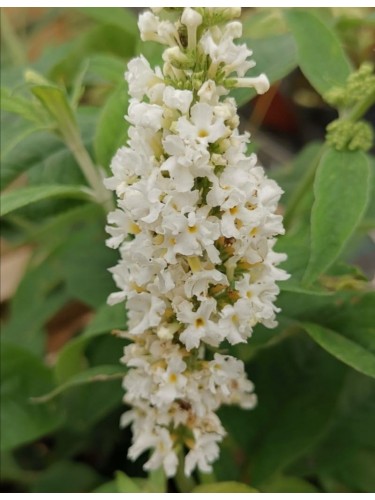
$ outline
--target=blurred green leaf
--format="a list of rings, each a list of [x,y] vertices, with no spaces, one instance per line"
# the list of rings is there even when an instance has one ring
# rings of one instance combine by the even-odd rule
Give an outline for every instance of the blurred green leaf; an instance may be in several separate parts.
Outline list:
[[[284,34],[286,30],[285,22],[283,22],[283,17],[281,13],[281,9],[271,9],[268,8],[264,9],[252,9],[244,10],[241,19],[243,26],[243,37],[259,38],[270,37],[275,35]]]
[[[95,316],[83,333],[83,338],[92,337],[104,333],[108,333],[115,329],[120,329],[124,330],[126,327],[126,310],[124,304],[120,303],[112,306],[105,304],[100,307],[97,311]]]
[[[72,42],[68,55],[57,63],[50,71],[50,76],[53,80],[70,87],[81,67],[83,61],[92,56],[103,55],[114,56],[122,59],[124,68],[125,69],[126,60],[135,54],[136,41],[129,33],[124,26],[120,27],[112,24],[98,24],[89,30],[84,32]]]
[[[359,343],[347,338],[339,333],[312,323],[304,323],[303,326],[306,331],[317,343],[331,354],[341,361],[347,364],[353,368],[371,377],[375,378],[375,355],[370,352],[363,346]],[[371,334],[375,335],[375,328]]]
[[[88,63],[88,68],[87,73],[85,76],[85,82],[93,84],[98,83],[98,79],[103,81],[112,83],[117,86],[122,79],[124,78],[125,66],[123,59],[117,56],[109,54],[93,54],[87,59]]]
[[[347,338],[355,342],[359,342],[366,350],[375,355],[375,326],[374,322],[375,300],[375,291],[355,292],[347,293],[338,299],[334,310],[331,309],[330,312],[324,320],[324,325],[330,329],[338,331]]]
[[[121,471],[117,471],[116,474],[116,483],[117,489],[119,493],[140,493],[142,492],[142,488],[128,476],[123,472]]]
[[[108,296],[114,289],[114,284],[108,269],[116,263],[117,258],[116,253],[105,246],[104,220],[100,219],[90,226],[86,227],[72,237],[66,244],[64,248],[62,257],[64,273],[66,279],[67,287],[72,296],[82,301],[95,309],[105,303]]]
[[[294,335],[268,349],[260,350],[247,366],[250,379],[254,382],[259,400],[258,406],[249,413],[236,408],[221,408],[220,415],[233,443],[233,458],[245,477],[251,477],[251,485],[260,489],[275,476],[319,443],[329,430],[335,413],[337,402],[347,368],[330,356],[311,341],[298,335]]]
[[[247,38],[242,39],[253,52],[256,66],[247,72],[246,76],[254,76],[264,72],[267,76],[271,84],[272,84],[288,75],[297,65],[297,53],[294,40],[291,35],[287,34],[258,39],[254,38]],[[236,99],[238,107],[242,105],[257,95],[254,89],[237,89],[232,94]]]
[[[119,147],[125,145],[127,134],[128,124],[125,120],[125,115],[128,105],[128,97],[125,85],[126,84],[122,82],[115,91],[108,99],[105,104],[99,117],[94,143],[95,156],[98,163],[108,170],[112,158]]]
[[[86,7],[82,8],[79,8],[80,12],[102,24],[117,26],[124,30],[134,37],[138,36],[137,19],[133,12],[129,8],[97,7]]]
[[[49,131],[36,126],[13,114],[1,112],[1,142],[2,146],[0,178],[2,189],[6,187],[22,173],[28,171],[29,175],[29,181],[39,184],[53,184],[57,183],[68,184],[76,183],[83,178],[76,161],[61,139],[55,136]],[[97,120],[97,110],[87,106],[78,110],[77,119],[84,142],[89,147]]]
[[[326,438],[314,452],[304,458],[301,473],[309,477],[317,477],[324,490],[329,492],[358,491],[368,492],[373,490],[374,481],[373,464],[375,449],[375,428],[373,424],[375,417],[375,380],[353,370],[349,370],[340,397],[332,428]]]
[[[44,84],[46,85],[33,85],[31,88],[32,93],[36,96],[51,116],[56,122],[60,131],[62,132],[65,137],[70,136],[74,134],[76,126],[76,120],[64,89],[56,86]],[[33,76],[28,78],[34,78]]]
[[[73,387],[85,384],[89,384],[99,382],[106,382],[111,380],[122,379],[125,374],[125,368],[120,365],[109,366],[103,365],[105,366],[99,366],[91,367],[82,372],[78,373],[70,378],[62,384],[56,387],[51,391],[45,394],[36,396],[32,398],[32,401],[37,404],[43,403],[43,404],[57,397],[57,396]]]
[[[253,488],[252,488],[246,484],[233,481],[229,481],[225,482],[220,482],[208,484],[204,484],[196,486],[192,491],[192,493],[256,493],[259,491]]]
[[[161,466],[159,469],[153,470],[149,472],[149,475],[146,483],[145,490],[153,493],[165,493],[167,490],[167,479],[163,468]]]
[[[96,314],[82,335],[75,338],[66,343],[59,353],[55,367],[55,372],[58,382],[62,383],[77,373],[81,372],[87,366],[87,362],[84,356],[84,351],[93,338],[100,335],[109,333],[114,329],[124,329],[126,322],[126,312],[123,304],[119,304],[115,306],[109,306],[105,304],[97,310]]]
[[[45,335],[43,330],[46,323],[63,305],[67,303],[70,297],[62,282],[62,275],[58,260],[54,255],[44,260],[37,266],[29,268],[23,277],[10,304],[10,316],[2,327],[2,338],[29,350],[33,353],[42,357],[44,354]]]
[[[93,493],[119,493],[118,489],[117,488],[117,483],[114,479],[113,481],[111,481],[104,483],[96,488],[97,489],[93,490]]]
[[[322,157],[317,170],[314,183],[314,194],[315,198],[311,215],[311,246],[309,262],[303,280],[306,284],[310,284],[332,264],[340,254],[364,215],[369,196],[370,176],[369,164],[366,155],[360,151],[354,152],[338,151],[330,149]]]
[[[0,108],[5,111],[17,114],[18,115],[29,121],[34,122],[39,125],[47,128],[50,125],[47,121],[46,116],[41,107],[36,105],[36,103],[29,99],[27,99],[18,95],[13,91],[5,87],[1,87],[1,95]]]
[[[284,14],[288,25],[291,30],[297,44],[298,54],[298,63],[303,73],[315,89],[322,95],[334,86],[340,86],[344,85],[352,70],[352,66],[332,28],[327,27],[322,21],[312,13],[305,10],[289,9],[284,12]]]
[[[84,187],[72,186],[50,185],[43,185],[39,186],[30,186],[2,194],[2,200],[0,214],[2,216],[6,215],[11,212],[20,208],[47,198],[60,197],[71,197],[81,199],[88,199],[88,194]]]
[[[65,147],[61,141],[45,131],[41,130],[33,124],[26,123],[22,120],[17,128],[11,126],[7,120],[1,128],[2,139],[1,166],[0,177],[2,189],[6,187],[21,174],[39,163],[46,161],[52,154],[65,150]],[[10,132],[9,136],[5,133],[6,129]]]
[[[319,491],[314,485],[307,481],[301,478],[297,477],[284,475],[281,475],[274,478],[269,482],[265,483],[262,487],[262,492],[267,493],[319,493]]]
[[[121,386],[121,380],[116,379],[112,380],[108,380],[104,383],[99,383],[94,386],[90,384],[84,384],[72,386],[68,391],[62,393],[59,399],[60,405],[64,409],[66,416],[66,421],[71,431],[80,434],[88,433],[95,425],[115,410],[122,407],[123,390]],[[119,364],[119,372],[122,368]],[[115,423],[117,428],[118,422]]]
[[[29,442],[54,431],[62,424],[62,414],[55,403],[40,406],[32,405],[30,398],[41,392],[48,391],[52,385],[52,372],[37,357],[21,347],[2,341],[1,346],[1,440],[1,450],[8,450]]]
[[[101,482],[102,478],[94,469],[83,463],[64,460],[60,460],[49,467],[41,473],[33,485],[32,489],[32,493],[85,493],[91,490]]]

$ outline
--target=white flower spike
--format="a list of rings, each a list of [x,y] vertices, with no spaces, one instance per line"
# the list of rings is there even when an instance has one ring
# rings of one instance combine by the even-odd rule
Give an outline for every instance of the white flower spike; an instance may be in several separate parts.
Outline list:
[[[128,318],[128,333],[123,335],[134,341],[125,347],[123,361],[130,368],[123,382],[125,391],[124,401],[132,408],[122,416],[121,425],[132,425],[133,443],[129,450],[129,457],[134,460],[147,450],[152,450],[144,469],[149,470],[163,466],[168,477],[176,474],[179,455],[185,450],[185,474],[190,475],[197,466],[203,472],[210,472],[225,433],[216,412],[222,404],[235,404],[247,409],[255,407],[256,398],[242,362],[233,357],[213,352],[224,341],[227,346],[247,341],[257,323],[274,328],[277,309],[274,303],[279,290],[275,282],[289,276],[276,266],[286,257],[273,251],[276,236],[283,233],[282,217],[275,213],[282,192],[275,182],[267,178],[255,155],[245,156],[249,135],[238,132],[239,120],[235,100],[227,95],[232,87],[249,87],[261,94],[269,89],[267,76],[245,77],[247,70],[255,65],[248,47],[234,42],[242,33],[241,23],[233,20],[241,14],[238,8],[167,8],[141,14],[139,24],[142,39],[159,42],[167,46],[163,55],[164,67],[153,69],[143,55],[129,62],[126,74],[131,99],[126,119],[130,122],[128,146],[120,148],[110,165],[114,176],[105,181],[106,187],[116,192],[118,208],[108,216],[108,246],[120,249],[120,262],[111,270],[119,290],[108,298],[110,305],[127,300]]]

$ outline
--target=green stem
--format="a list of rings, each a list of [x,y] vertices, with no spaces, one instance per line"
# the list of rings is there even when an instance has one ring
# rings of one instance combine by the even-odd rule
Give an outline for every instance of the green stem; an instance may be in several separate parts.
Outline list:
[[[296,210],[299,205],[304,198],[306,193],[310,190],[314,180],[316,171],[319,161],[323,154],[326,150],[326,144],[321,149],[318,155],[314,158],[301,181],[290,200],[286,209],[284,216],[284,225],[286,230],[289,229]]]
[[[8,48],[11,55],[11,59],[14,61],[15,65],[22,65],[27,62],[27,58],[24,49],[23,45],[20,40],[14,29],[7,16],[4,7],[1,10],[1,36],[5,44]]]
[[[355,106],[352,110],[349,115],[349,119],[352,121],[356,121],[362,118],[363,116],[371,106],[375,104],[375,88],[369,95]]]
[[[100,173],[93,163],[91,158],[84,145],[78,132],[75,132],[65,136],[66,143],[74,156],[82,172],[93,191],[96,201],[101,204],[108,211],[113,210],[113,201],[112,196],[108,190],[105,187]]]
[[[191,477],[187,477],[184,472],[184,452],[182,447],[178,455],[179,457],[179,462],[177,472],[175,477],[175,481],[177,486],[181,493],[191,492],[196,485],[195,481]]]

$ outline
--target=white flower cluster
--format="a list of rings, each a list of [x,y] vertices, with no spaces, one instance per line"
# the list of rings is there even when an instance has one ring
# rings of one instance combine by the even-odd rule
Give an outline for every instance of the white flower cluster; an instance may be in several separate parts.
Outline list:
[[[143,13],[138,21],[142,39],[155,41],[168,45],[163,54],[164,67],[153,70],[143,56],[130,61],[126,75],[131,98],[126,119],[130,122],[128,147],[120,147],[111,164],[113,176],[106,180],[106,186],[117,193],[118,208],[108,216],[109,247],[120,248],[121,260],[111,271],[120,291],[109,296],[109,304],[127,301],[129,337],[134,341],[125,348],[124,361],[130,369],[124,380],[125,400],[133,408],[123,415],[123,425],[133,423],[133,444],[129,451],[130,458],[135,459],[147,449],[154,450],[144,468],[151,469],[163,466],[168,476],[175,475],[178,463],[177,452],[186,446],[185,474],[189,476],[196,466],[208,473],[219,452],[218,445],[225,433],[215,412],[222,404],[238,404],[246,409],[255,406],[256,398],[241,361],[211,351],[225,341],[234,344],[247,341],[258,322],[270,327],[276,326],[274,302],[279,290],[274,281],[287,278],[286,272],[275,268],[286,256],[273,252],[274,236],[283,233],[282,217],[275,212],[282,191],[275,182],[267,178],[255,155],[245,156],[249,135],[238,132],[239,121],[235,100],[226,96],[233,87],[252,86],[261,94],[269,87],[267,77],[245,78],[245,72],[255,63],[248,59],[251,53],[246,46],[233,43],[241,34],[241,23],[232,20],[240,14],[237,8],[175,9]]]

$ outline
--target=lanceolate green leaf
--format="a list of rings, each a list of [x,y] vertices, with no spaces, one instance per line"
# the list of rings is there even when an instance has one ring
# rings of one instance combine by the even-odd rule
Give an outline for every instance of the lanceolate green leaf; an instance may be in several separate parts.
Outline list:
[[[364,153],[359,151],[355,152],[328,150],[321,159],[315,178],[314,187],[315,198],[311,215],[311,246],[309,263],[304,276],[304,282],[309,285],[332,264],[343,250],[345,245],[359,224],[365,212],[369,197],[370,183],[370,170],[368,160]]]
[[[88,199],[89,195],[84,187],[74,186],[46,185],[39,186],[33,186],[27,187],[6,193],[2,195],[0,215],[3,216],[15,210],[28,205],[48,198],[65,197],[71,197],[81,199]]]
[[[86,348],[93,339],[103,334],[110,334],[111,330],[116,329],[124,329],[126,322],[126,313],[123,303],[113,306],[104,305],[98,309],[95,316],[82,335],[74,338],[64,345],[59,354],[55,367],[55,374],[59,383],[62,383],[81,371],[87,363],[84,357],[84,352]]]
[[[8,450],[32,441],[57,429],[62,422],[62,415],[55,403],[42,406],[33,405],[29,398],[36,394],[50,390],[52,383],[52,372],[37,357],[21,347],[2,341],[1,349],[1,450]]]
[[[100,116],[94,140],[94,146],[97,162],[106,169],[109,169],[109,165],[112,158],[120,146],[125,145],[128,125],[124,117],[128,104],[128,96],[125,88],[125,84],[121,83],[115,91],[109,98],[104,106]]]
[[[344,85],[352,69],[351,65],[341,45],[332,28],[329,28],[312,13],[307,11],[294,9],[290,9],[285,12],[286,21],[291,30],[297,44],[298,52],[298,61],[300,68],[313,87],[321,94],[323,94],[334,86]]]
[[[360,344],[344,336],[339,333],[324,327],[311,323],[305,323],[303,326],[310,336],[322,347],[335,357],[362,373],[375,378],[375,355]],[[357,321],[361,321],[359,317]]]
[[[31,398],[34,403],[45,403],[53,399],[60,394],[71,388],[76,386],[98,382],[106,382],[112,380],[123,378],[125,371],[124,367],[117,365],[113,366],[110,365],[106,366],[102,366],[92,367],[82,372],[75,375],[62,384],[58,386],[48,393],[41,395],[36,395]]]
[[[5,87],[1,87],[1,96],[0,107],[2,110],[17,114],[21,116],[27,120],[37,123],[39,125],[48,126],[45,113],[41,107],[36,105],[37,103],[13,93],[11,90]]]
[[[68,136],[72,135],[72,131],[76,126],[76,120],[70,105],[66,94],[63,89],[52,85],[36,85],[31,88],[33,93],[40,101],[49,113],[57,122],[59,130],[63,132],[64,135]]]

